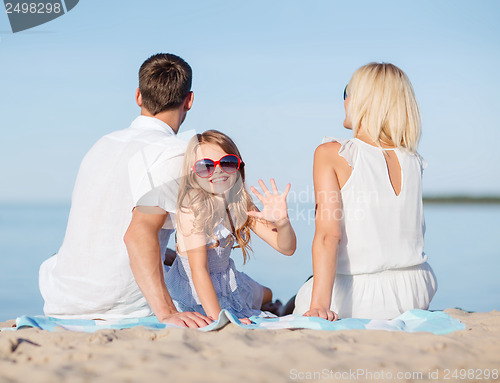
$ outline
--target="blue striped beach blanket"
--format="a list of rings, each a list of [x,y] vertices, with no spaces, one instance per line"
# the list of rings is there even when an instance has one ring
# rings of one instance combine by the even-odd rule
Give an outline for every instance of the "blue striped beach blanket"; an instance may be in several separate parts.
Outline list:
[[[202,331],[211,331],[221,329],[229,323],[233,323],[245,329],[308,329],[334,331],[345,330],[356,330],[360,329],[411,332],[428,332],[436,334],[445,334],[455,331],[465,329],[465,325],[458,320],[441,311],[416,310],[410,310],[391,320],[376,320],[347,318],[332,322],[320,318],[306,317],[294,315],[273,318],[259,317],[251,317],[250,320],[255,323],[248,325],[244,325],[236,317],[226,310],[221,311],[218,320],[203,328],[198,329]],[[151,329],[161,329],[179,327],[174,325],[161,323],[155,317],[133,318],[114,320],[95,320],[61,319],[44,316],[22,316],[16,319],[16,327],[3,330],[13,330],[31,327],[51,331],[67,330],[71,331],[92,332],[104,329],[123,329],[141,326]]]

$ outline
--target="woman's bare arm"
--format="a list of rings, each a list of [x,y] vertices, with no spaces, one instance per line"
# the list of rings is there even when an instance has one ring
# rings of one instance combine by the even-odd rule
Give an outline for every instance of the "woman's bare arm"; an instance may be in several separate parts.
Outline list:
[[[338,247],[341,237],[341,225],[342,209],[340,189],[335,170],[335,166],[338,162],[336,156],[338,157],[338,143],[327,143],[319,146],[315,151],[313,172],[315,195],[315,232],[312,249],[314,279],[310,309],[303,315],[320,317],[330,320],[334,320],[338,317],[330,309],[333,286],[336,272]]]

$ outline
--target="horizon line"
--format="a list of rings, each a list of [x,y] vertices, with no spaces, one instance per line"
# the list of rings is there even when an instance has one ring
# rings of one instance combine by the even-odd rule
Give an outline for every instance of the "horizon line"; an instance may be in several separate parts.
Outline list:
[[[437,193],[423,194],[423,203],[440,204],[500,204],[500,194],[483,194],[449,193],[445,194]],[[71,200],[0,200],[0,207],[8,207],[9,204],[13,207],[18,207],[19,205],[34,206],[38,206],[42,205],[47,206],[71,206]]]

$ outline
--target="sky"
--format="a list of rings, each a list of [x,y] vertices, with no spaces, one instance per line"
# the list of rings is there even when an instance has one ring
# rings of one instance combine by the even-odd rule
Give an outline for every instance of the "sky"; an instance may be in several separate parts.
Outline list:
[[[424,174],[424,195],[457,194],[500,194],[500,135],[497,114],[500,109],[500,1],[480,1],[283,1],[113,1],[81,0],[74,9],[53,21],[23,32],[12,33],[6,13],[0,13],[0,124],[3,144],[0,153],[0,202],[69,202],[80,162],[85,154],[100,137],[112,131],[127,128],[140,111],[134,100],[138,69],[145,59],[158,52],[174,53],[184,58],[193,67],[195,103],[180,131],[216,129],[223,131],[235,140],[246,164],[248,184],[256,185],[258,179],[275,177],[282,190],[289,181],[295,194],[308,195],[306,203],[312,201],[312,163],[314,150],[324,136],[350,138],[353,132],[344,129],[343,90],[356,68],[373,61],[391,62],[404,70],[412,82],[421,111],[423,130],[419,151],[429,164]]]

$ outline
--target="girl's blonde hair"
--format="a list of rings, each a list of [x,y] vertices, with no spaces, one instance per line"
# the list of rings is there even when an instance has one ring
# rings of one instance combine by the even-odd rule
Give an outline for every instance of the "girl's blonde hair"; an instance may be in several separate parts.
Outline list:
[[[411,152],[416,153],[421,132],[421,123],[419,110],[412,85],[408,77],[401,69],[390,63],[370,63],[358,69],[353,75],[347,87],[347,93],[350,98],[348,113],[352,125],[354,136],[356,136],[360,127],[379,145],[383,143],[398,147],[403,147]]]
[[[214,233],[216,227],[220,222],[221,217],[212,194],[203,189],[197,182],[197,176],[192,168],[195,162],[196,151],[201,144],[215,144],[228,154],[237,155],[241,160],[241,155],[235,143],[226,135],[216,130],[209,130],[195,136],[189,141],[186,151],[183,164],[181,181],[177,204],[179,211],[194,212],[194,226],[192,232],[203,232],[215,241],[214,247],[219,246],[219,242]],[[226,209],[229,214],[229,219],[232,224],[233,233],[238,243],[237,247],[242,249],[244,261],[245,263],[251,250],[250,243],[250,229],[251,219],[246,212],[255,209],[252,199],[245,186],[245,177],[244,164],[243,161],[238,171],[239,176],[236,182],[229,192],[223,196],[226,200]],[[232,245],[234,241],[230,241],[227,245]],[[182,227],[178,220],[178,228]]]

